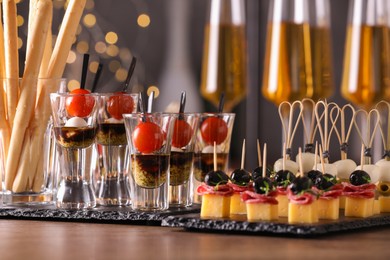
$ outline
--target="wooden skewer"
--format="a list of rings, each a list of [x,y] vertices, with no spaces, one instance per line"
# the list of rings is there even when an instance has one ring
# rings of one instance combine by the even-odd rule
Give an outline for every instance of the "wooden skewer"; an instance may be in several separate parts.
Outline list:
[[[213,163],[214,171],[217,171],[217,155],[216,142],[214,142],[214,146],[213,149],[214,147],[213,154]]]
[[[317,169],[317,162],[318,148],[318,142],[316,142],[315,147],[315,151],[314,156],[315,154],[314,159],[314,165],[316,171]]]
[[[267,162],[267,143],[264,143],[263,152],[263,163],[264,167],[262,169],[262,177],[264,178],[266,177],[267,167],[266,168]]]
[[[242,149],[241,164],[241,169],[244,169],[245,161],[245,138],[243,141]]]
[[[286,169],[286,143],[283,143],[283,151],[282,166],[282,170],[285,171]]]
[[[299,170],[299,176],[303,177],[304,175],[303,170],[302,155],[302,150],[300,146],[299,148],[298,154]]]
[[[364,144],[362,144],[361,149],[361,169],[363,172],[363,167],[365,163],[365,159],[364,152],[365,149]]]
[[[261,152],[261,151],[259,139],[257,139],[257,148],[258,164],[260,168],[262,166],[262,162],[261,157],[262,159]]]
[[[320,156],[321,164],[322,173],[325,174],[325,162],[323,156],[323,152],[321,144],[319,148],[320,152]]]

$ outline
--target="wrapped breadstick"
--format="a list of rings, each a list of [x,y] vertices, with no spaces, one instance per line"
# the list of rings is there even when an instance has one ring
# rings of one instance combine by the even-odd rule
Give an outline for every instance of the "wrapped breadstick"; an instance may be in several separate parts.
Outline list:
[[[5,70],[6,74],[6,78],[11,79],[7,85],[7,108],[9,123],[12,128],[14,120],[16,110],[16,106],[18,101],[18,93],[19,85],[18,87],[19,71],[19,59],[18,55],[17,42],[18,37],[17,30],[17,13],[15,0],[3,0],[3,10],[4,32],[4,38],[5,60],[6,67]]]
[[[14,122],[15,126],[12,130],[9,153],[7,159],[5,181],[6,190],[12,190],[15,192],[21,192],[25,190],[27,180],[24,178],[23,173],[17,175],[17,169],[19,164],[28,163],[28,158],[24,158],[20,160],[22,152],[23,142],[25,138],[25,133],[29,122],[28,120],[34,112],[36,92],[37,90],[36,85],[45,45],[45,41],[49,27],[50,22],[50,18],[52,15],[52,0],[40,0],[37,4],[36,16],[32,26],[32,36],[30,50],[26,59],[25,69],[21,85],[21,91]],[[38,149],[33,152],[36,153],[40,150]]]

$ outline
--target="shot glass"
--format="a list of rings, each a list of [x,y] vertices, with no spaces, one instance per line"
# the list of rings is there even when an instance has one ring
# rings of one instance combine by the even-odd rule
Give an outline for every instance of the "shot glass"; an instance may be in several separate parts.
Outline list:
[[[127,113],[136,113],[138,94],[110,93],[108,94],[98,94],[99,98],[99,107],[97,125],[97,133],[96,138],[99,155],[99,179],[96,185],[97,205],[129,205],[131,201],[130,197],[129,170],[129,152],[124,121],[122,114]]]
[[[57,144],[60,165],[58,174],[60,181],[57,193],[57,199],[56,204],[58,208],[75,209],[91,208],[96,206],[96,199],[92,182],[93,172],[96,164],[97,156],[95,145],[98,99],[95,94],[65,94],[58,93],[50,95],[51,100],[54,132]]]
[[[201,197],[197,195],[196,190],[199,185],[203,182],[206,174],[214,169],[213,153],[214,149],[214,143],[216,144],[217,154],[217,169],[227,172],[231,138],[234,123],[235,115],[234,113],[201,113],[199,121],[199,127],[197,133],[197,138],[195,150],[194,161],[194,203],[201,203]]]
[[[169,197],[169,207],[187,207],[192,205],[193,191],[192,179],[193,177],[193,165],[196,137],[196,133],[198,126],[199,114],[195,113],[184,113],[180,114],[177,114],[173,129],[170,159],[170,174]]]
[[[168,195],[170,158],[172,133],[175,117],[173,114],[153,113],[135,113],[124,115],[125,121],[126,132],[130,149],[130,154],[131,176],[130,180],[131,192],[131,206],[133,210],[148,211],[159,211],[168,209],[169,205]]]

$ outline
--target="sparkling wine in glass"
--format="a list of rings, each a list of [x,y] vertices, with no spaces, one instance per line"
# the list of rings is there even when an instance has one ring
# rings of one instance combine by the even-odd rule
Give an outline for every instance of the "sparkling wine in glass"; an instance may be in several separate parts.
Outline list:
[[[309,98],[316,100],[330,97],[333,93],[334,88],[332,70],[330,26],[330,15],[329,0],[323,0],[312,1],[306,0],[272,0],[270,4],[266,42],[266,49],[262,88],[262,94],[268,100],[277,105],[284,101],[291,101]]]
[[[245,97],[247,92],[247,70],[246,37],[245,4],[245,0],[210,0],[209,7],[209,18],[206,24],[205,29],[204,50],[202,64],[201,93],[203,97],[217,107],[222,93],[225,93],[225,110],[229,111]]]
[[[380,100],[390,100],[390,2],[386,0],[351,0],[349,7],[349,12],[346,36],[344,63],[344,68],[341,89],[341,94],[345,99],[362,108],[366,109],[370,109]]]

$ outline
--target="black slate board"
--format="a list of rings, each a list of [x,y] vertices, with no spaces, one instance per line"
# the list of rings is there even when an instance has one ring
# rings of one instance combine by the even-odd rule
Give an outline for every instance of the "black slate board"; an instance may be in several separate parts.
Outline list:
[[[38,208],[29,208],[25,207],[17,208],[0,208],[0,218],[7,219],[30,219],[48,221],[59,221],[82,222],[104,223],[123,224],[146,225],[161,225],[161,222],[165,217],[173,215],[191,213],[195,213],[200,211],[200,207],[196,205],[191,207],[179,209],[180,208],[173,208],[166,211],[156,212],[141,212],[133,211],[128,207],[99,207],[89,210],[67,210],[57,209],[53,206]]]
[[[367,228],[382,226],[390,226],[390,213],[384,213],[367,218],[358,218],[344,217],[342,211],[339,220],[332,221],[330,220],[321,220],[317,223],[313,224],[289,224],[286,218],[281,218],[277,221],[271,222],[248,222],[245,215],[241,216],[237,215],[229,219],[201,219],[199,213],[193,214],[169,216],[162,220],[162,226],[175,227],[182,227],[189,231],[212,232],[217,232],[238,234],[259,235],[295,236],[302,237],[311,237],[339,232],[352,231]]]

